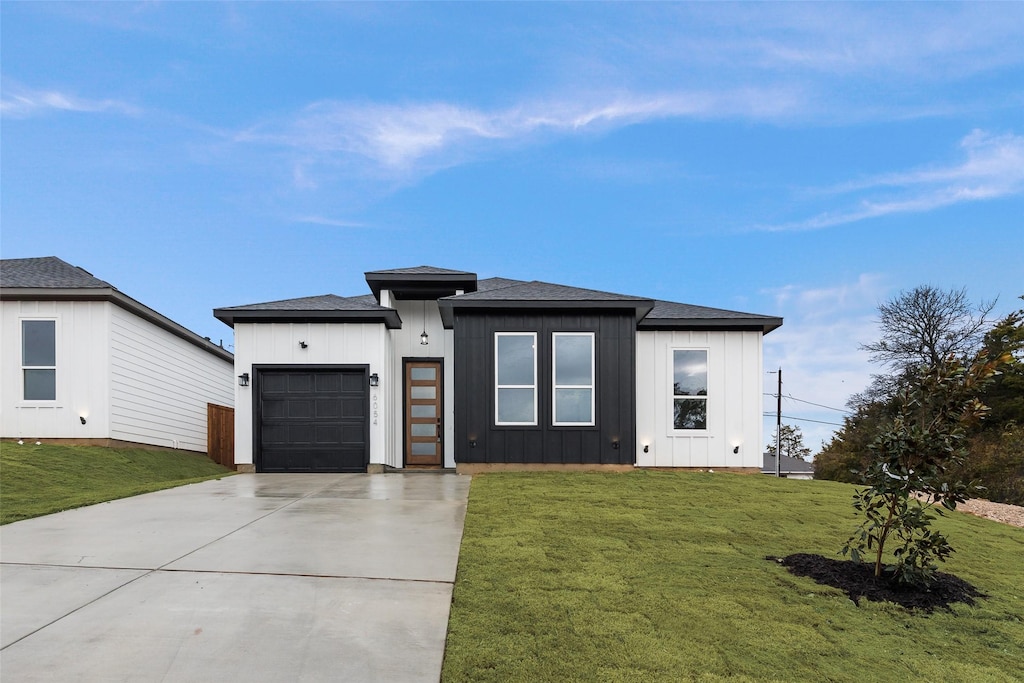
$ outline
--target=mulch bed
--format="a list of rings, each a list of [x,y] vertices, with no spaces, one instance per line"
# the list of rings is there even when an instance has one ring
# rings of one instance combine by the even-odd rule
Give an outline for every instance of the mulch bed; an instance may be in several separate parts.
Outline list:
[[[842,590],[858,606],[861,598],[876,602],[886,601],[895,603],[907,608],[930,612],[937,608],[949,608],[950,604],[957,602],[975,605],[975,598],[987,597],[971,584],[951,574],[937,571],[935,580],[927,590],[910,588],[897,583],[885,575],[875,579],[874,564],[832,559],[818,555],[799,553],[780,558],[770,556],[766,558],[784,565],[792,574],[809,577],[819,584],[831,586]]]

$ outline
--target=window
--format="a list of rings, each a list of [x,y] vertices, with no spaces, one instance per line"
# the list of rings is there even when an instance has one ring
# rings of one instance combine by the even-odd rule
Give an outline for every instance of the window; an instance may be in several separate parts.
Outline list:
[[[673,354],[673,426],[674,430],[707,430],[708,351],[704,350],[686,350],[674,349]]]
[[[51,401],[56,400],[56,322],[52,320],[22,320],[22,345],[23,395],[24,400],[38,400]]]
[[[553,333],[553,424],[557,426],[594,425],[594,333]]]
[[[536,332],[519,332],[517,333],[495,333],[496,412],[495,419],[497,425],[537,425]]]

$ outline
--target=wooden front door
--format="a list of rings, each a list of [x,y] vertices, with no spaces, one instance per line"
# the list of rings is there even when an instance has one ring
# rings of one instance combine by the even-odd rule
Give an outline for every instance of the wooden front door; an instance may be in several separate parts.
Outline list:
[[[442,425],[442,406],[441,363],[437,361],[407,361],[405,365],[405,465],[441,467],[443,460]]]

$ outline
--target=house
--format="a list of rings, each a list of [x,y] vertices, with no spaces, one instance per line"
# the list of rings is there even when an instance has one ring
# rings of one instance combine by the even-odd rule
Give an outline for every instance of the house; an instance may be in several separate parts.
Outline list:
[[[0,331],[0,436],[109,445],[131,443],[207,452],[207,404],[233,406],[233,355],[117,290],[114,286],[57,257],[0,260],[0,302],[3,316]]]
[[[813,464],[801,459],[783,454],[781,459],[780,476],[786,478],[810,480],[814,478],[814,469]],[[760,473],[774,476],[776,475],[776,459],[774,454],[768,453],[763,454],[763,464]]]
[[[360,472],[407,468],[456,468],[461,472],[530,467],[574,469],[652,467],[717,468],[758,473],[762,463],[762,336],[783,324],[781,319],[547,283],[498,278],[478,279],[476,273],[425,266],[364,273],[371,294],[351,297],[325,295],[216,309],[213,315],[234,329],[236,386],[235,461],[239,469],[266,472]]]

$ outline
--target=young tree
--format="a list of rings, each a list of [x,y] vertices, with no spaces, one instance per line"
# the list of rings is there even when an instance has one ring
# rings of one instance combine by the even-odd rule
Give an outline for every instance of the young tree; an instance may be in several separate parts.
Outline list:
[[[866,488],[855,492],[853,506],[866,518],[841,550],[857,561],[873,551],[876,578],[882,574],[883,553],[890,539],[896,544],[892,572],[897,582],[914,585],[927,585],[934,575],[936,561],[943,561],[954,551],[942,534],[930,528],[933,509],[942,515],[942,507],[951,510],[974,494],[977,487],[959,482],[949,483],[944,476],[951,468],[961,465],[967,450],[965,436],[967,429],[985,416],[987,409],[977,398],[1001,366],[1012,358],[1008,352],[994,359],[982,354],[967,368],[952,355],[934,365],[925,367],[896,396],[895,416],[869,447],[873,461],[862,475]]]
[[[776,430],[773,434],[772,440],[766,447],[767,452],[772,456],[776,456],[776,438],[780,433],[781,435],[778,439],[780,448],[783,455],[801,459],[805,459],[811,453],[811,449],[804,445],[802,432],[799,427],[788,425],[781,425],[781,430]]]

